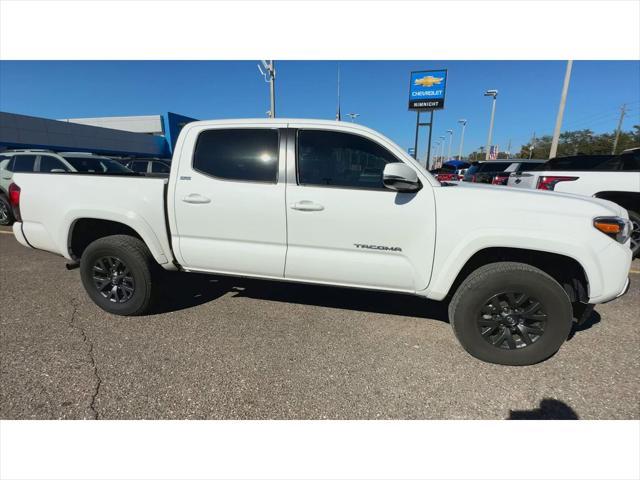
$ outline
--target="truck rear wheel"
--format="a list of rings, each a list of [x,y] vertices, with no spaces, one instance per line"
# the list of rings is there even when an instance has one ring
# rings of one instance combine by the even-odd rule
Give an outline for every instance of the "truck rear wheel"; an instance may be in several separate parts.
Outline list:
[[[12,209],[7,198],[3,195],[0,195],[0,225],[6,226],[10,226],[14,223],[14,219]]]
[[[152,273],[155,269],[154,260],[146,245],[140,239],[126,235],[114,235],[97,239],[86,247],[81,259],[80,266],[82,283],[90,298],[101,308],[110,313],[118,315],[141,315],[147,312],[151,306],[154,287],[153,277]]]
[[[566,292],[555,280],[544,272],[527,264],[511,262],[498,262],[480,267],[468,276],[455,293],[449,306],[449,319],[457,338],[468,353],[483,361],[506,365],[530,365],[543,361],[556,353],[569,335],[572,325],[572,305]]]

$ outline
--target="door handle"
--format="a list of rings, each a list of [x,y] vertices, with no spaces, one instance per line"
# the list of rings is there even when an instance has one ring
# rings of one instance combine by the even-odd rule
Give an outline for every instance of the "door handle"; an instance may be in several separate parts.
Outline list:
[[[517,184],[521,183],[522,180],[520,179],[516,179],[515,182]]]
[[[324,210],[324,206],[307,200],[303,200],[292,204],[289,207],[295,210],[306,211],[320,211]]]
[[[183,202],[194,204],[203,204],[210,203],[211,199],[205,196],[196,193],[192,193],[182,198]]]

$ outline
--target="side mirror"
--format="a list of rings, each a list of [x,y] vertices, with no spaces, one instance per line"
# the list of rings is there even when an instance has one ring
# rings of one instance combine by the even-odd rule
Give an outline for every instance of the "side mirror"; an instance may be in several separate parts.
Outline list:
[[[421,189],[422,185],[418,178],[417,174],[413,169],[401,162],[395,162],[386,164],[383,173],[383,182],[386,188],[400,192],[415,192]]]

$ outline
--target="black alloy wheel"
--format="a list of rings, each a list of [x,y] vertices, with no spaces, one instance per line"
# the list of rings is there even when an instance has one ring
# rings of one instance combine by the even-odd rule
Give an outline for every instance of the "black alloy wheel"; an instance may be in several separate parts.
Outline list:
[[[509,350],[526,348],[540,339],[544,333],[547,320],[547,316],[541,303],[537,300],[521,292],[507,292],[494,295],[485,302],[479,313],[477,321],[478,327],[483,338],[494,347]]]
[[[111,302],[118,303],[125,303],[131,299],[135,292],[135,282],[132,274],[126,264],[120,258],[112,256],[105,256],[97,259],[92,268],[94,286],[102,296]]]

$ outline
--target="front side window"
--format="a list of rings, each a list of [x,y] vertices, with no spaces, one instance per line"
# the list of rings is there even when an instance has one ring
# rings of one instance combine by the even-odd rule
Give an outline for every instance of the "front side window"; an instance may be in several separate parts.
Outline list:
[[[352,188],[379,189],[385,189],[383,182],[383,171],[386,164],[400,161],[393,154],[377,143],[361,136],[342,132],[315,130],[298,130],[297,156],[298,184],[305,185],[326,186]]]
[[[640,171],[640,151],[636,150],[636,151],[621,155],[622,162],[622,171]]]
[[[40,163],[39,172],[50,172],[54,170],[61,170],[66,171],[68,170],[62,162],[58,159],[49,155],[45,155],[40,157]]]
[[[205,174],[219,178],[229,180],[276,183],[278,168],[278,147],[279,137],[277,129],[218,129],[203,131],[199,136],[196,144],[193,161],[193,168]]]
[[[34,155],[14,155],[14,161],[12,167],[12,171],[17,173],[22,172],[34,172],[36,156]]]

